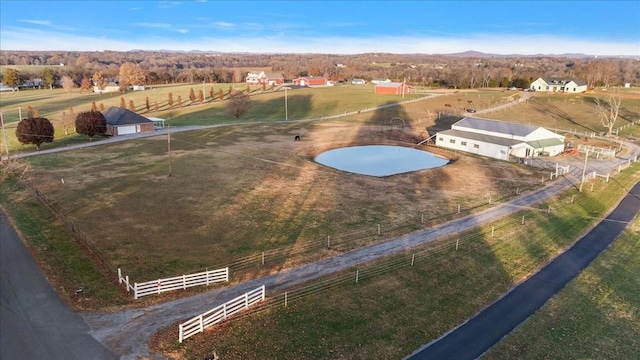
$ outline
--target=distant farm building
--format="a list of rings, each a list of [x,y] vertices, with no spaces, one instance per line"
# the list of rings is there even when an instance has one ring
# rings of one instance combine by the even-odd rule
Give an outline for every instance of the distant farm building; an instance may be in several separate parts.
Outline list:
[[[94,93],[108,93],[117,92],[120,90],[120,86],[116,83],[114,82],[110,82],[104,87],[106,88],[101,89],[97,86],[94,86],[93,89]]]
[[[309,76],[311,77],[300,77],[293,80],[294,85],[305,86],[324,86],[328,85],[328,81],[323,77],[313,76]]]
[[[400,82],[391,82],[387,83],[380,83],[375,86],[375,94],[390,94],[397,95],[406,94],[410,92],[410,87],[406,83]]]
[[[519,158],[532,158],[542,156],[554,156],[564,152],[564,136],[560,135],[541,127],[470,117],[466,117],[452,125],[452,129],[436,133],[436,145],[453,150],[458,150],[507,161],[512,157]]]
[[[153,131],[155,130],[155,125],[153,121],[133,112],[129,110],[117,107],[108,107],[103,113],[106,119],[107,125],[106,135],[114,136],[139,133]]]
[[[371,83],[374,84],[387,83],[391,83],[391,80],[389,79],[377,78],[375,78],[371,80]]]
[[[547,78],[539,78],[532,82],[529,88],[536,91],[545,92],[579,93],[586,92],[587,90],[587,86],[585,82],[581,80],[577,79],[548,78]]]
[[[353,80],[352,78],[351,84],[356,85],[362,85],[366,84],[366,81],[364,79],[354,78]]]
[[[247,74],[245,81],[247,85],[280,85],[284,83],[284,76],[280,73],[275,73],[260,71],[252,71]]]

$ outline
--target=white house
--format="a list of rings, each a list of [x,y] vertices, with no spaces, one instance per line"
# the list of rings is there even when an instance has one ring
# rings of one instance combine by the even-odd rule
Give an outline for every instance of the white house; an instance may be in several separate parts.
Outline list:
[[[587,91],[587,86],[585,82],[581,80],[577,79],[548,78],[547,78],[539,78],[531,83],[530,88],[536,91],[547,92],[581,93]]]
[[[507,161],[512,157],[523,158],[531,158],[544,155],[554,156],[564,152],[564,136],[555,133],[544,128],[530,125],[512,123],[500,121],[470,117],[465,117],[452,125],[452,129],[436,133],[436,145],[454,150],[458,150]]]
[[[353,80],[352,78],[351,84],[356,85],[361,85],[366,84],[366,81],[363,79],[358,78],[354,78]]]
[[[249,71],[245,79],[246,84],[251,85],[280,85],[284,83],[284,76],[280,73],[272,73],[261,71]]]
[[[93,86],[93,89],[94,93],[108,93],[117,92],[121,89],[120,88],[118,84],[114,82],[108,82],[108,84],[102,89],[98,88],[98,86]]]

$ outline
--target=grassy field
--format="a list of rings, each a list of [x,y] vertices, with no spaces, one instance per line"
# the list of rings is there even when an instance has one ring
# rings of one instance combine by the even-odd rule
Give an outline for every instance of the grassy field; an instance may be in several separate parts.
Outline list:
[[[271,294],[269,302],[255,313],[237,319],[193,337],[182,344],[177,343],[177,326],[166,329],[153,341],[156,348],[171,358],[182,359],[201,358],[214,349],[223,359],[327,359],[402,358],[423,344],[438,337],[477,312],[566,248],[625,194],[628,188],[640,180],[640,168],[637,164],[610,184],[599,182],[593,193],[568,192],[542,206],[549,205],[555,210],[550,215],[543,211],[525,211],[454,238],[423,246],[405,254],[399,255],[288,291],[286,308],[283,293]],[[638,330],[637,262],[638,226],[627,233],[602,261],[577,281],[578,291],[569,289],[558,298],[562,308],[553,305],[542,319],[524,327],[516,339],[509,341],[488,358],[547,358],[551,357],[576,358],[570,349],[580,348],[580,358],[608,358],[607,354],[617,354],[616,358],[632,358],[637,354]],[[577,295],[584,300],[577,305],[572,301]],[[354,282],[356,269],[360,273],[358,285]],[[532,220],[520,225],[522,215]],[[603,344],[603,349],[593,349],[596,344]],[[588,320],[580,330],[582,320]],[[416,262],[411,265],[413,254]]]
[[[587,269],[521,327],[504,339],[483,357],[487,359],[547,359],[551,358],[574,359],[640,359],[640,258],[640,217],[633,226]]]

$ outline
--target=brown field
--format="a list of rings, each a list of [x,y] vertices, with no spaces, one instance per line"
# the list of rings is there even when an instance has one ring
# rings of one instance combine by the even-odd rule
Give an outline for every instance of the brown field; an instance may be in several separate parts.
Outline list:
[[[59,210],[72,220],[108,260],[113,269],[120,267],[137,281],[225,266],[250,257],[257,257],[253,266],[237,270],[234,277],[254,276],[274,271],[330,253],[322,248],[328,235],[345,250],[421,228],[455,215],[459,203],[465,213],[486,205],[490,195],[495,201],[515,195],[515,190],[538,186],[542,175],[539,170],[467,156],[459,157],[452,153],[431,149],[453,159],[452,163],[441,168],[380,178],[344,173],[313,163],[313,157],[324,150],[355,144],[391,144],[412,145],[418,142],[418,129],[392,130],[392,126],[364,124],[352,118],[344,121],[226,127],[175,134],[171,138],[171,178],[168,174],[167,138],[158,137],[31,158],[34,171],[29,180],[58,206]],[[262,251],[290,254],[269,259],[262,268],[257,259]],[[381,236],[370,236],[378,223],[383,229]],[[295,134],[302,135],[302,142],[292,141]]]

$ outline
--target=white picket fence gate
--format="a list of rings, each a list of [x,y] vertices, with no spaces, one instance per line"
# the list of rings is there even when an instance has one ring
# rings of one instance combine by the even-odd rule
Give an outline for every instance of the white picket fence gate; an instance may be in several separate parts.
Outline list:
[[[219,282],[229,282],[229,267],[220,269],[167,278],[160,279],[139,283],[134,282],[131,286],[128,275],[123,277],[120,267],[118,270],[119,283],[126,286],[128,292],[134,291],[134,299],[144,296],[182,289],[198,286],[208,285]]]
[[[256,289],[246,293],[215,308],[193,318],[183,323],[179,324],[179,342],[181,343],[186,339],[198,333],[202,332],[207,328],[223,321],[229,317],[246,309],[250,306],[264,300],[266,291],[264,285]]]

